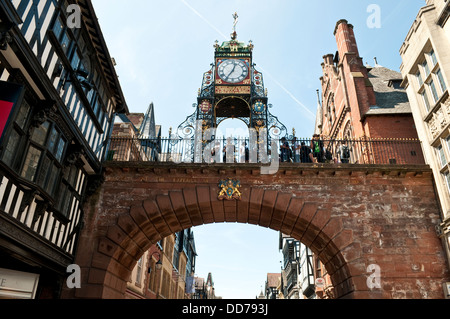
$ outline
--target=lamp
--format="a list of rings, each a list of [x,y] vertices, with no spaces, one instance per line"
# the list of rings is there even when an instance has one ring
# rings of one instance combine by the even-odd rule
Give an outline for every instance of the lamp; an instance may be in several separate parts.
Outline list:
[[[152,257],[154,255],[158,255],[158,260],[155,265],[155,267],[157,270],[161,270],[163,265],[162,266],[161,256],[159,252],[155,252],[150,256]],[[148,273],[151,273],[151,267],[148,268]]]
[[[157,267],[155,268],[159,270],[162,269],[162,264],[161,260],[158,260],[158,261],[155,266]]]

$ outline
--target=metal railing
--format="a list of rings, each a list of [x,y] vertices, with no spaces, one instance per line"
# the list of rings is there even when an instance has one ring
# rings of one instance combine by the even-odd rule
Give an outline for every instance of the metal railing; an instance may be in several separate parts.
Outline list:
[[[230,164],[249,163],[269,163],[275,158],[281,162],[298,163],[338,163],[384,165],[389,164],[407,164],[416,165],[425,164],[421,142],[416,139],[366,139],[344,140],[320,140],[319,147],[316,149],[316,140],[298,138],[294,140],[279,140],[269,143],[254,142],[250,143],[249,139],[236,138],[218,139],[206,142],[197,142],[193,139],[162,138],[158,139],[143,139],[124,137],[111,137],[106,161],[143,162],[205,163],[226,163]]]

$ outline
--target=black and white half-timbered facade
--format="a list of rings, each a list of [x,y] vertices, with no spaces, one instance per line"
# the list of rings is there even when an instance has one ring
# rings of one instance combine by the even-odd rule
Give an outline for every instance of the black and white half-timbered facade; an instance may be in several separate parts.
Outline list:
[[[82,225],[82,204],[88,193],[93,192],[101,179],[102,162],[106,152],[115,114],[129,112],[111,59],[90,0],[0,0],[0,279],[0,297],[25,298],[58,298],[68,275],[67,267],[72,264],[77,247],[77,237]]]

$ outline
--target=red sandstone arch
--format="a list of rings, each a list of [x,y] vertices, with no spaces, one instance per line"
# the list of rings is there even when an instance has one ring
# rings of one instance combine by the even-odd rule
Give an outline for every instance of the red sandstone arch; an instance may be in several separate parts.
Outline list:
[[[175,169],[161,165],[142,167],[129,164],[128,168],[111,166],[107,170],[105,183],[85,204],[85,225],[80,240],[76,261],[82,271],[82,289],[66,290],[62,296],[69,298],[123,298],[127,281],[136,262],[150,246],[166,236],[184,229],[205,224],[227,222],[247,223],[280,231],[301,241],[313,251],[325,265],[332,280],[337,298],[400,298],[399,289],[409,289],[409,298],[443,298],[441,283],[448,279],[448,272],[440,243],[434,231],[437,214],[437,206],[432,185],[431,173],[428,168],[403,168],[393,166],[373,169],[366,167],[298,167],[280,170],[276,175],[263,178],[250,166],[244,169],[226,170],[219,166],[197,167],[182,164]],[[241,176],[242,201],[219,201],[217,181],[225,176],[232,177]],[[380,264],[384,276],[383,289],[370,289],[367,285],[367,267],[372,263]],[[423,262],[424,271],[420,272],[414,265]],[[428,290],[423,296],[423,287]]]
[[[319,204],[306,202],[290,194],[251,188],[250,196],[246,196],[240,201],[221,202],[212,200],[217,196],[214,190],[202,187],[170,191],[168,195],[159,195],[152,199],[145,200],[130,207],[129,213],[120,215],[117,219],[117,223],[105,229],[105,236],[98,239],[98,246],[92,258],[94,268],[89,269],[88,288],[93,291],[102,293],[99,297],[89,293],[89,297],[120,298],[125,294],[126,282],[138,260],[150,246],[163,238],[184,229],[216,222],[247,223],[280,231],[300,240],[317,254],[326,267],[332,279],[338,297],[343,297],[353,291],[352,275],[361,275],[351,273],[341,252],[352,243],[352,233],[344,230],[339,220],[330,218],[330,213],[324,209],[319,209]],[[104,284],[103,289],[96,289],[93,285]],[[103,263],[108,256],[111,261]],[[248,210],[248,214],[239,214]]]

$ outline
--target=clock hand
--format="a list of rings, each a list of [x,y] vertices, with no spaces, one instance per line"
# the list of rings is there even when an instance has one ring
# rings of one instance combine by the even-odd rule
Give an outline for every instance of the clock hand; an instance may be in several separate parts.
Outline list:
[[[234,66],[232,70],[228,75],[226,78],[228,79],[230,75],[234,72],[236,68],[236,64],[234,62]]]

